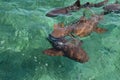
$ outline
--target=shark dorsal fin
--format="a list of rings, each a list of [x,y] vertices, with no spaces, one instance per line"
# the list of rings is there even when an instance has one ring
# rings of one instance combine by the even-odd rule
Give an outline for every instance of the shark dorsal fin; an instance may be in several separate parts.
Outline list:
[[[79,7],[81,6],[80,1],[81,0],[77,0],[73,5]]]

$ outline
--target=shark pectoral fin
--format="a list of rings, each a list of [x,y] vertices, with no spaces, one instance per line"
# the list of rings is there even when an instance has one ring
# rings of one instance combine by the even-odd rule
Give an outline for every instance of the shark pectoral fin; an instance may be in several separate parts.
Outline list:
[[[103,33],[107,31],[107,29],[98,27],[97,27],[93,30],[98,33]]]
[[[64,54],[61,50],[57,50],[53,48],[49,48],[51,49],[44,50],[43,53],[48,55],[51,56],[63,56]]]

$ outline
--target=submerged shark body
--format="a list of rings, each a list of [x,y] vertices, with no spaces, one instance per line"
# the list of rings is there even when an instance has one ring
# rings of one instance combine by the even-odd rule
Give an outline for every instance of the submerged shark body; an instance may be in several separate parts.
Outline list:
[[[103,15],[94,15],[89,19],[84,18],[86,17],[81,17],[80,20],[79,20],[75,23],[71,25],[65,26],[67,27],[63,27],[59,24],[55,24],[54,27],[54,29],[51,34],[50,34],[48,38],[49,38],[48,40],[50,41],[53,46],[53,48],[48,49],[43,52],[46,54],[52,56],[64,56],[76,61],[82,63],[87,62],[89,58],[84,50],[82,49],[81,44],[82,44],[81,41],[76,40],[74,39],[70,40],[69,38],[68,40],[64,37],[69,36],[70,33],[73,33],[81,37],[87,36],[88,35],[92,32],[95,31],[99,33],[105,32],[106,30],[102,28],[98,28],[97,26],[98,22],[102,19]]]
[[[62,15],[66,15],[70,13],[71,12],[76,11],[80,9],[80,1],[78,0],[72,5],[67,7],[61,8],[57,8],[47,13],[46,16],[51,17],[55,17],[62,14]]]
[[[104,7],[103,6],[104,12],[105,13],[107,13],[105,14],[113,12],[116,13],[120,13],[120,4],[111,4],[109,5],[108,5]]]
[[[104,5],[108,2],[108,0],[104,0],[104,1],[97,3],[93,3],[95,4],[88,2],[87,2],[80,7],[82,8],[86,8],[87,7],[91,8],[92,7],[96,7],[96,8],[100,7]]]
[[[104,11],[104,14],[107,14],[112,12],[116,13],[120,13],[120,5],[117,0],[116,1],[116,2],[112,4],[106,5],[107,6],[103,7]]]
[[[86,3],[81,5],[80,2],[80,0],[78,0],[72,5],[67,7],[61,8],[57,8],[52,10],[46,14],[46,16],[51,17],[55,17],[59,15],[70,15],[70,12],[74,12],[80,10],[81,8],[85,8],[90,7],[88,8],[93,7],[100,7],[107,3],[108,1],[109,0],[105,0],[101,2],[93,4],[94,3],[86,2]]]
[[[53,38],[56,40],[58,39],[58,41],[56,42],[55,43],[53,39],[49,40],[53,42],[51,42],[53,46],[54,45],[57,45],[52,47],[54,48],[51,48],[44,51],[44,54],[46,54],[50,56],[64,56],[69,58],[78,62],[83,63],[87,62],[89,58],[88,57],[86,53],[80,46],[81,46],[81,42],[77,40],[67,40],[66,38],[62,38],[62,40],[61,40],[57,38]],[[52,38],[54,37],[49,35],[49,39],[51,36]]]
[[[94,31],[98,33],[102,33],[106,31],[106,30],[97,26],[99,22],[103,17],[103,15],[97,15],[95,14],[90,17],[92,18],[87,19],[83,16],[77,21],[75,23],[68,25],[65,27],[61,27],[61,25],[57,24],[54,26],[54,31],[50,34],[57,38],[69,35],[71,33],[72,33],[78,36],[83,37],[87,36],[93,32]]]
[[[98,26],[99,21],[103,18],[103,15],[92,15],[90,19],[86,19],[84,16],[80,18],[80,19],[77,23],[70,26],[71,28],[72,26],[72,33],[73,33],[78,36],[83,37],[90,35],[91,33],[95,31],[95,32],[100,33],[102,33],[106,31],[107,30],[99,27]]]

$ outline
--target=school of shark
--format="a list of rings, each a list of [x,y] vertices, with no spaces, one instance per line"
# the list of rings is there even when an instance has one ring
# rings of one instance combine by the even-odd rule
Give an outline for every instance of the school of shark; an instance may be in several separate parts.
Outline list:
[[[84,37],[89,35],[93,32],[99,33],[103,33],[107,31],[107,29],[98,27],[99,21],[103,19],[104,16],[111,13],[112,12],[116,13],[120,13],[120,5],[118,1],[118,0],[114,1],[116,2],[111,4],[106,5],[109,1],[110,0],[105,0],[101,2],[92,4],[94,3],[87,2],[83,4],[80,4],[80,0],[77,0],[76,2],[69,6],[61,8],[57,8],[50,11],[45,15],[48,17],[56,17],[60,15],[68,15],[72,13],[73,12],[79,11],[82,8],[89,8],[89,9],[93,7],[97,8],[102,7],[103,10],[104,11],[99,14],[93,14],[88,20],[86,17],[84,11],[82,16],[75,22],[72,23],[74,24],[69,24],[65,26],[62,23],[54,24],[54,29],[51,33],[47,38],[47,40],[51,43],[52,47],[52,48],[47,49],[42,52],[45,54],[51,56],[63,56],[68,57],[68,58],[78,62],[83,63],[88,62],[89,58],[89,57],[84,49],[81,47],[83,43],[81,40],[76,39],[74,35],[81,37]]]

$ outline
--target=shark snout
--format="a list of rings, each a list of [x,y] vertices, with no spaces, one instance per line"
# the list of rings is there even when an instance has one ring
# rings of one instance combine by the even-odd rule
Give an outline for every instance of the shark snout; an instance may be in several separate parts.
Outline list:
[[[46,16],[51,17],[56,17],[57,15],[51,12],[48,12],[46,15]]]

